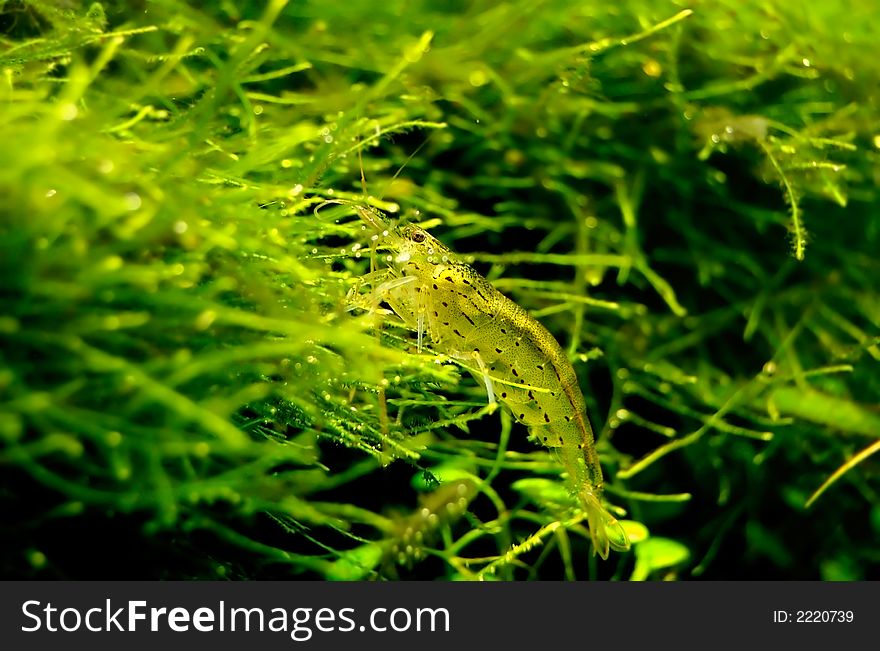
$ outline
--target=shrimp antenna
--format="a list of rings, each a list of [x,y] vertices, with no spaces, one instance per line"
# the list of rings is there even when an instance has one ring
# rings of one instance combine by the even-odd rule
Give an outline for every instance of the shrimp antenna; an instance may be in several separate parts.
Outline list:
[[[357,149],[359,166],[361,186],[363,196],[366,198],[367,194],[366,181],[364,171],[363,163],[362,148],[359,142]],[[358,131],[357,137],[360,141],[360,133]]]
[[[314,208],[313,213],[316,217],[319,217],[319,211],[329,205],[353,205],[349,201],[338,199],[330,199],[324,201],[318,205]]]
[[[429,142],[435,133],[432,130],[409,155],[387,182],[378,196],[379,200],[383,199],[385,194],[390,186],[400,175],[409,164]],[[363,148],[359,146],[357,148],[362,193],[364,197],[368,196],[362,156]],[[360,134],[357,135],[358,139],[360,139]]]
[[[401,165],[389,180],[386,185],[386,190],[399,176],[417,154],[427,145],[434,133],[432,130],[424,139],[412,153],[407,158]]]

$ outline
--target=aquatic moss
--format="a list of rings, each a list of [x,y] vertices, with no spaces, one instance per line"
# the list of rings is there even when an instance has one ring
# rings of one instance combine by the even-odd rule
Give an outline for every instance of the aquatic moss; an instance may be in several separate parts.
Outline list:
[[[880,319],[877,205],[880,64],[868,55],[880,37],[871,4],[624,2],[348,2],[186,3],[173,0],[98,3],[0,0],[0,499],[5,513],[3,575],[25,577],[579,578],[750,577],[852,579],[877,577]],[[608,498],[625,520],[636,549],[602,564],[590,556],[585,528],[561,486],[558,462],[502,411],[487,415],[484,391],[451,361],[415,351],[414,338],[389,315],[356,308],[359,283],[376,261],[351,209],[335,200],[369,203],[401,219],[422,221],[551,329],[569,353],[581,378],[608,477]]]

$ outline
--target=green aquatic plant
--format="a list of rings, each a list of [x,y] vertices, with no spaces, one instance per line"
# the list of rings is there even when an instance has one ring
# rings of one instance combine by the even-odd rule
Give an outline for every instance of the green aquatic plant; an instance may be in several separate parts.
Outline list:
[[[448,5],[392,1],[228,3],[0,0],[0,499],[4,512],[3,575],[20,577],[439,578],[448,579],[877,578],[880,519],[876,458],[880,426],[880,275],[878,62],[866,55],[880,36],[871,5],[715,2],[470,2]],[[353,207],[372,208],[426,229],[552,332],[574,369],[594,432],[611,505],[633,548],[600,561],[554,452],[529,440],[525,427],[487,403],[487,390],[458,360],[433,352],[380,301],[359,305],[357,296],[383,261]]]

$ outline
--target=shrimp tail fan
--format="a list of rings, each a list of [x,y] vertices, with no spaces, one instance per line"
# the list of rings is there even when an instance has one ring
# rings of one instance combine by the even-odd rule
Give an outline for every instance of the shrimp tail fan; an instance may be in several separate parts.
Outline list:
[[[607,559],[610,549],[621,552],[630,550],[630,542],[627,535],[620,522],[603,506],[597,493],[591,489],[587,489],[580,494],[580,501],[586,515],[594,551],[603,559]]]

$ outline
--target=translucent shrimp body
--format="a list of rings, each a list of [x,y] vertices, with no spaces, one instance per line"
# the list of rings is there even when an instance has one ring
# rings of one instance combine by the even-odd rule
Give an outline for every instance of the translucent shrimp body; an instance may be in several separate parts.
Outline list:
[[[392,228],[374,211],[358,207],[359,216],[372,228],[382,233],[381,244],[390,253],[389,280],[376,289],[381,297],[406,324],[418,332],[420,345],[424,334],[428,335],[434,349],[462,361],[486,387],[490,402],[497,400],[508,407],[518,421],[528,426],[531,435],[546,446],[556,449],[568,476],[569,487],[577,497],[586,515],[594,548],[603,558],[607,558],[609,548],[627,550],[629,542],[620,524],[601,504],[603,477],[583,397],[574,371],[564,352],[549,331],[522,308],[497,290],[473,268],[459,260],[451,250],[421,228],[413,225]]]

